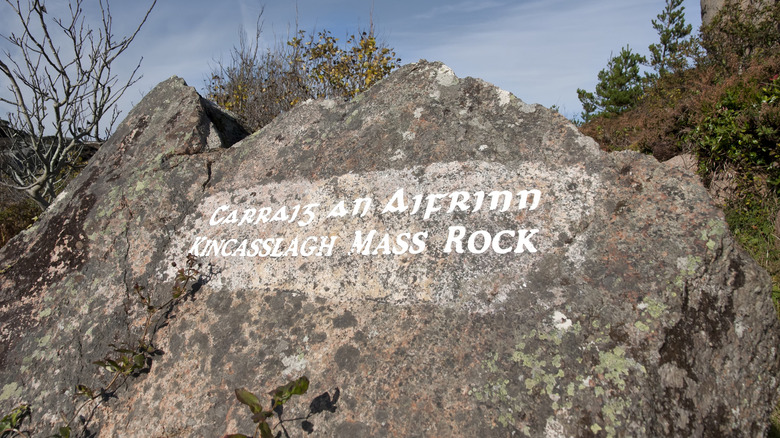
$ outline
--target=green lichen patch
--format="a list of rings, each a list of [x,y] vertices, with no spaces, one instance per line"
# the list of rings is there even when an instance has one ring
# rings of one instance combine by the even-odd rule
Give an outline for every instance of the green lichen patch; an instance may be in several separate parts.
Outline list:
[[[650,331],[650,327],[646,324],[641,321],[636,321],[634,324],[634,325],[639,331],[644,332],[648,332]]]
[[[604,429],[608,438],[618,436],[618,432],[622,430],[623,425],[622,420],[624,416],[624,411],[628,406],[628,402],[621,398],[615,398],[607,401],[602,408],[601,411],[605,421]]]
[[[600,400],[600,406],[595,404],[588,426],[593,433],[615,437],[619,430],[624,430],[625,412],[635,401],[624,395],[633,385],[632,376],[647,374],[645,367],[630,356],[627,347],[615,344],[611,336],[611,325],[596,320],[587,323],[584,328],[578,323],[579,329],[567,331],[534,329],[520,336],[514,348],[502,355],[496,353],[482,362],[482,368],[487,374],[486,383],[473,387],[469,394],[479,402],[487,404],[496,409],[494,423],[503,426],[522,423],[515,413],[523,412],[523,406],[533,403],[543,411],[548,409],[556,415],[571,411],[572,407],[582,405],[584,400]],[[664,305],[649,298],[641,307],[648,317],[662,315],[666,309]],[[638,321],[635,327],[642,331],[651,331],[649,323]],[[572,349],[576,344],[579,348]]]
[[[652,318],[656,319],[660,317],[667,309],[667,305],[660,301],[653,298],[653,297],[648,296],[643,299],[640,308],[649,314]]]
[[[702,230],[700,238],[704,241],[708,241],[713,238],[721,238],[725,233],[727,228],[725,222],[717,219],[710,219],[707,224]]]
[[[511,382],[501,370],[503,369],[497,363],[498,355],[494,353],[493,357],[482,362],[482,366],[483,370],[489,373],[491,377],[488,382],[481,385],[475,385],[467,393],[481,403],[486,403],[494,407],[498,410],[496,418],[496,422],[503,427],[507,427],[515,422],[514,417],[514,412],[521,412],[522,406],[514,396],[510,394],[510,388]],[[490,427],[496,427],[496,423]]]
[[[17,399],[21,396],[22,392],[22,388],[15,382],[10,383],[5,385],[0,393],[0,401],[13,400]]]
[[[609,351],[599,352],[599,363],[595,368],[598,373],[603,375],[606,380],[621,390],[625,390],[626,386],[625,377],[629,376],[629,371],[632,369],[640,371],[644,374],[646,370],[643,365],[626,356],[626,352],[624,347],[618,346]]]
[[[689,256],[687,257],[680,257],[677,261],[677,267],[679,271],[673,282],[678,288],[682,288],[685,283],[685,280],[694,276],[699,268],[702,264],[702,258],[698,256]]]
[[[718,243],[726,232],[726,223],[720,220],[714,219],[710,219],[707,224],[707,226],[703,228],[700,236],[701,240],[706,242],[707,248],[712,251],[716,249],[719,245]]]

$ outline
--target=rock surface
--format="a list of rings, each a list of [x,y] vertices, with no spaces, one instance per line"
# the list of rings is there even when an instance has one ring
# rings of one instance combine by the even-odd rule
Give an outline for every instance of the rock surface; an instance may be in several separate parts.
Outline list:
[[[700,7],[702,23],[705,25],[709,24],[711,21],[720,11],[727,4],[726,0],[700,0]],[[768,5],[770,5],[778,0],[730,0],[728,1],[738,2],[739,6],[744,10],[748,8],[754,8],[759,9]]]
[[[559,114],[521,100],[478,79],[459,78],[443,64],[422,62],[405,66],[351,102],[313,101],[300,105],[260,131],[226,148],[243,135],[238,127],[176,78],[160,84],[137,106],[82,173],[37,224],[0,251],[0,406],[7,410],[20,401],[32,404],[36,431],[49,432],[72,403],[73,386],[108,380],[91,362],[104,358],[111,346],[137,338],[143,313],[133,301],[135,281],[163,297],[173,282],[177,263],[194,251],[205,266],[193,293],[175,308],[155,339],[160,352],[147,372],[133,378],[88,416],[88,429],[100,436],[213,436],[254,430],[249,411],[235,399],[233,390],[243,386],[260,395],[305,373],[312,382],[308,394],[288,405],[285,418],[321,411],[309,419],[317,436],[758,436],[765,430],[777,389],[779,330],[767,275],[733,242],[722,216],[694,175],[631,152],[606,154]],[[302,433],[299,421],[286,424],[291,433]]]
[[[701,18],[703,24],[708,24],[717,14],[724,5],[726,0],[700,0],[700,4]]]
[[[713,200],[714,204],[722,208],[725,207],[737,189],[737,179],[734,170],[728,169],[717,172],[710,178],[709,182],[708,193]],[[698,171],[698,160],[695,155],[688,153],[684,153],[663,162],[668,165],[694,174]]]

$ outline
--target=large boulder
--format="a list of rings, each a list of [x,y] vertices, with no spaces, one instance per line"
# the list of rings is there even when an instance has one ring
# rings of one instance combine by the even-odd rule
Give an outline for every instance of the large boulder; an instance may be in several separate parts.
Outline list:
[[[162,83],[140,102],[86,169],[35,226],[0,250],[0,346],[0,402],[6,411],[20,402],[31,403],[33,428],[41,434],[57,427],[61,412],[73,413],[75,385],[106,386],[110,377],[93,365],[119,345],[132,343],[144,329],[144,308],[136,303],[135,282],[163,302],[188,252],[203,264],[193,289],[152,329],[157,352],[142,372],[130,376],[117,390],[81,409],[78,422],[98,436],[213,436],[254,430],[251,412],[237,400],[233,389],[243,387],[259,395],[306,374],[311,382],[308,394],[288,402],[284,418],[310,417],[284,423],[290,432],[325,436],[761,436],[777,393],[779,330],[768,275],[735,244],[720,213],[693,174],[664,166],[650,157],[630,152],[606,154],[560,115],[474,78],[459,79],[445,64],[421,62],[403,67],[351,102],[309,101],[229,148],[242,135],[237,125],[176,78]]]

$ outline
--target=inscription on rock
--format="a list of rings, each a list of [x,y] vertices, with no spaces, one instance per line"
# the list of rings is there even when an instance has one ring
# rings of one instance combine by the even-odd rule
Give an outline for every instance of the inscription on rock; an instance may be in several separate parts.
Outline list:
[[[574,238],[578,224],[591,216],[599,181],[580,167],[560,168],[553,172],[541,165],[521,163],[451,162],[407,169],[351,174],[318,181],[303,180],[255,185],[248,183],[208,196],[186,222],[189,233],[182,231],[176,240],[176,247],[204,259],[222,273],[218,278],[233,282],[235,287],[280,287],[307,291],[330,298],[389,300],[395,302],[432,301],[447,305],[469,303],[488,280],[528,273],[552,250],[560,251],[560,240]],[[570,256],[576,260],[579,253],[573,244]],[[501,266],[486,271],[486,263]],[[460,296],[453,296],[452,289],[461,291]]]
[[[764,436],[778,390],[780,330],[769,277],[733,240],[724,218],[696,177],[634,152],[606,153],[557,113],[524,102],[477,78],[458,78],[444,64],[421,61],[399,69],[350,102],[314,101],[303,102],[258,132],[234,144],[245,133],[235,122],[176,77],[164,82],[143,99],[36,224],[0,249],[0,409],[27,404],[32,412],[22,427],[36,436],[59,429],[63,414],[73,419],[74,434],[98,436],[227,436],[256,427],[233,389],[244,387],[259,394],[306,374],[311,382],[308,394],[285,406],[291,432],[307,417],[315,436],[626,436],[639,437]],[[189,251],[203,264],[189,294],[148,328],[157,350],[140,376],[128,378],[108,399],[74,403],[74,387],[99,385],[107,376],[90,364],[141,336],[144,304],[165,302],[180,276],[176,266]],[[135,282],[150,294],[143,304],[133,297]],[[184,143],[193,154],[174,153]],[[328,406],[313,412],[324,396]],[[218,138],[225,149],[212,150]]]
[[[290,240],[265,234],[263,228],[265,224],[276,222],[305,228],[317,218],[319,213],[330,210],[325,219],[334,220],[350,216],[361,218],[374,215],[375,201],[369,196],[347,201],[340,201],[331,208],[321,210],[322,205],[318,203],[290,206],[233,208],[229,205],[222,205],[216,208],[209,220],[209,226],[231,225],[256,227],[258,238],[240,240],[236,238],[211,239],[197,236],[189,252],[196,256],[251,257],[331,257],[337,244],[346,240],[341,236],[296,235]],[[492,213],[503,213],[512,211],[535,210],[539,205],[542,194],[538,189],[522,190],[516,193],[509,190],[479,191],[472,193],[464,191],[407,196],[403,188],[399,188],[383,205],[380,215],[405,214],[416,220],[427,221],[437,214],[451,215],[462,212],[467,213],[480,212],[483,208]],[[537,252],[531,239],[540,229],[501,230],[495,233],[484,230],[471,231],[460,225],[453,225],[448,228],[444,252],[482,254],[491,250],[497,254]],[[429,231],[388,233],[380,234],[375,228],[367,231],[355,230],[347,254],[366,255],[388,255],[419,254],[425,251]]]

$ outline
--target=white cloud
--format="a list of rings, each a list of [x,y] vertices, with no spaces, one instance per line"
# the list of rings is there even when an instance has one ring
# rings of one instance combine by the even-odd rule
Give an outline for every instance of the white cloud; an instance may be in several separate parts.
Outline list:
[[[263,17],[264,43],[269,44],[275,37],[284,38],[297,21],[300,28],[309,31],[314,27],[330,29],[337,38],[367,25],[373,8],[373,21],[380,36],[406,62],[413,62],[421,58],[444,61],[460,76],[473,76],[482,78],[512,92],[525,101],[562,106],[569,117],[581,111],[576,95],[576,88],[594,89],[598,71],[604,67],[611,52],[617,53],[627,42],[636,52],[647,53],[647,46],[658,38],[650,22],[663,8],[664,0],[593,0],[586,2],[575,0],[463,1],[453,4],[445,0],[377,2],[371,5],[359,0],[335,0],[328,3],[314,0],[300,0],[293,2],[267,2]],[[184,77],[187,82],[200,90],[216,58],[229,56],[230,49],[238,42],[239,28],[244,27],[251,36],[262,3],[251,0],[231,0],[218,3],[206,0],[160,0],[134,44],[120,60],[118,71],[126,72],[143,56],[143,80],[124,98],[123,109],[126,114],[131,102],[136,103],[144,92],[174,74]],[[112,9],[117,33],[128,33],[142,15],[142,6],[135,2],[120,2],[114,0]],[[699,1],[685,0],[687,21],[697,27],[699,23]],[[8,29],[14,19],[5,13],[6,4],[0,5],[0,29]],[[85,7],[93,7],[97,0],[85,0]],[[141,5],[150,4],[152,0],[144,0]]]
[[[424,12],[412,16],[415,19],[421,19],[440,18],[455,13],[470,13],[482,11],[499,7],[506,5],[506,3],[491,1],[473,2],[475,1],[463,1],[456,4],[446,4],[438,6],[435,6]]]

